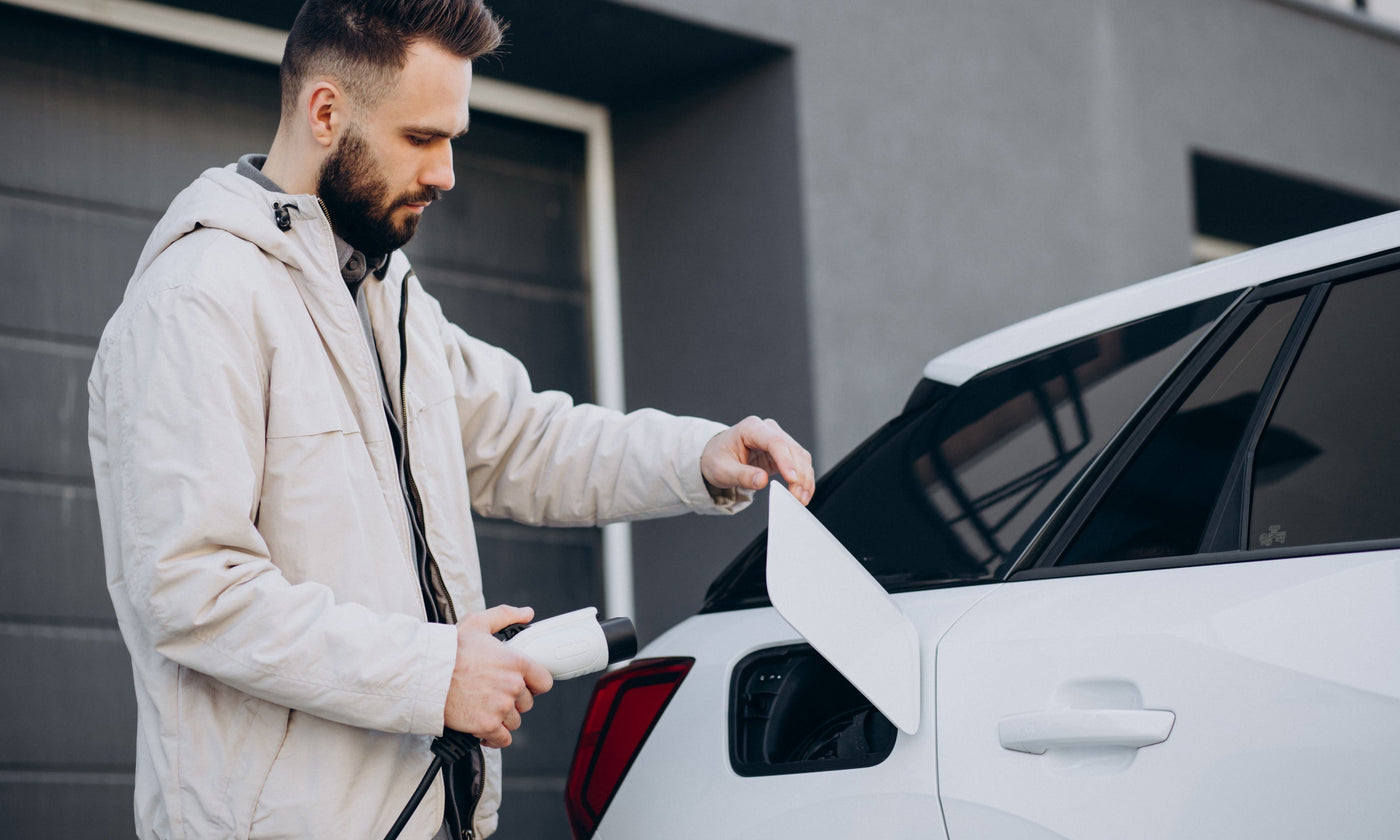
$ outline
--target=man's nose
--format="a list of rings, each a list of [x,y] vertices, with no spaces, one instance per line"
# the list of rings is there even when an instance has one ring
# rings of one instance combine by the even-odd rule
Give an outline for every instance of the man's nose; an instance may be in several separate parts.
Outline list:
[[[455,183],[455,174],[453,168],[452,143],[445,138],[432,153],[429,158],[428,163],[419,180],[423,185],[436,187],[443,191],[451,190]]]

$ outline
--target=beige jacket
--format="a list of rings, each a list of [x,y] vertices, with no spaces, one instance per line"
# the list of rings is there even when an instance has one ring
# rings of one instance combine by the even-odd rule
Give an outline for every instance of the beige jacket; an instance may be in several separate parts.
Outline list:
[[[111,596],[133,663],[139,711],[135,803],[138,835],[164,838],[381,838],[428,766],[430,737],[440,733],[455,651],[455,628],[426,623],[375,361],[339,272],[331,229],[315,197],[270,194],[230,168],[209,170],[178,196],[150,238],[121,306],[103,334],[90,380],[90,440]],[[561,392],[533,392],[523,367],[506,352],[476,340],[445,320],[436,301],[411,280],[408,306],[406,399],[412,471],[423,502],[427,536],[458,616],[484,608],[471,511],[533,523],[577,525],[742,506],[714,504],[699,473],[698,455],[720,425],[644,410],[625,415],[573,402]],[[397,386],[399,294],[409,263],[396,252],[384,281],[366,280],[367,303],[396,414],[404,417]],[[474,825],[480,837],[495,829],[499,799],[499,754],[486,749],[489,773]],[[443,798],[439,780],[402,836],[429,839],[442,822]],[[285,233],[274,221],[274,201],[289,207],[291,226]]]

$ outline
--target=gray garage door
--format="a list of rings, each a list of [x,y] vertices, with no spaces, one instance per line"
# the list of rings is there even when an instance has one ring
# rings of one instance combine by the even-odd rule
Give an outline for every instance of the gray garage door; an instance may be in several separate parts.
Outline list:
[[[144,238],[170,198],[203,169],[267,147],[276,125],[276,69],[0,5],[0,290],[0,675],[0,834],[8,838],[100,838],[130,836],[135,713],[129,665],[104,588],[99,529],[86,446],[86,377],[101,329],[118,302]],[[458,324],[522,356],[540,387],[561,388],[584,400],[591,396],[587,292],[581,238],[583,139],[578,135],[477,113],[457,156],[458,189],[431,213],[410,250],[424,282]],[[543,615],[600,602],[599,537],[595,530],[547,531],[484,521],[480,526],[488,600],[533,604]],[[562,779],[588,688],[578,680],[543,700],[507,757],[508,779],[502,838],[564,838]]]

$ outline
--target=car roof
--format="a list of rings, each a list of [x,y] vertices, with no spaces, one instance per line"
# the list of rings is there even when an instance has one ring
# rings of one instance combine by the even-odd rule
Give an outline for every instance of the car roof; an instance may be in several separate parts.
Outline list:
[[[1219,259],[1076,302],[987,334],[935,357],[924,367],[925,378],[958,386],[980,373],[1037,352],[1182,305],[1400,247],[1400,210]]]

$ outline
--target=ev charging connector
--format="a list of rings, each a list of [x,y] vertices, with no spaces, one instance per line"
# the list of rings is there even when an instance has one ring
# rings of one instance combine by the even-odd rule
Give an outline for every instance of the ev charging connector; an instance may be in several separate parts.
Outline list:
[[[620,617],[604,620],[598,617],[596,608],[588,607],[525,625],[513,624],[494,634],[503,642],[546,668],[556,680],[570,679],[598,672],[614,664],[633,658],[638,653],[635,628],[630,618]],[[447,730],[432,742],[433,760],[414,793],[384,839],[391,840],[397,838],[420,803],[442,766],[454,763],[476,747],[478,739],[468,734]]]

